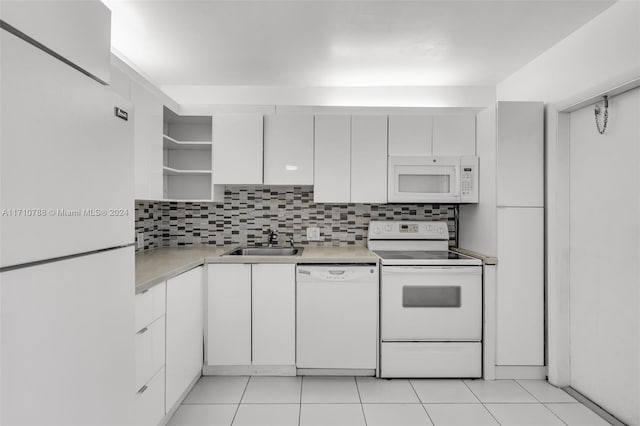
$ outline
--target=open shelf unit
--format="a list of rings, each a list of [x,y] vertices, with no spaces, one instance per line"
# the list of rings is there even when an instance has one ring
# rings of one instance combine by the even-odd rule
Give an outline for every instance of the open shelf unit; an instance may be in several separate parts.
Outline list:
[[[163,137],[163,199],[170,201],[213,201],[212,166],[212,116],[181,116],[165,107],[163,117],[164,132]]]
[[[210,141],[180,141],[164,133],[163,138],[163,149],[172,150],[206,150],[211,148],[212,142]]]

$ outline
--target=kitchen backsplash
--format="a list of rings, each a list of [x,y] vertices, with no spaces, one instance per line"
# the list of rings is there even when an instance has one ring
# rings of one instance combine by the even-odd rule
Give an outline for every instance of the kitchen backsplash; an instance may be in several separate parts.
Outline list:
[[[136,242],[141,234],[144,241],[144,249],[166,246],[203,245],[228,246],[235,245],[266,245],[268,229],[273,229],[279,234],[278,245],[285,245],[290,235],[296,245],[339,246],[366,246],[369,220],[447,220],[449,227],[450,246],[456,243],[455,205],[415,204],[329,204],[313,202],[313,188],[306,186],[281,186],[276,187],[232,187],[225,189],[224,203],[209,203],[137,201],[135,214]],[[319,227],[322,241],[306,241],[306,227]]]

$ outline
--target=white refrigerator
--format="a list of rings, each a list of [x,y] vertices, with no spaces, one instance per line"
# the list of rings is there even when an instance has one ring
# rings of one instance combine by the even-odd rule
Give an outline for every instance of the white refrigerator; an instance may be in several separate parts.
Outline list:
[[[0,249],[0,378],[1,386],[0,423],[10,425],[125,425],[133,423],[135,390],[134,312],[134,280],[133,115],[128,102],[117,98],[109,88],[28,38],[14,32],[4,22],[0,33]],[[116,116],[115,106],[129,113],[128,121]]]

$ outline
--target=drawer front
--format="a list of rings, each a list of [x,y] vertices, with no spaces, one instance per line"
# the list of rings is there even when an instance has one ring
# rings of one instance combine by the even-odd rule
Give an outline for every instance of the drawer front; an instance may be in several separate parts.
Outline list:
[[[165,415],[164,399],[165,377],[164,367],[157,372],[149,382],[145,385],[146,387],[137,392],[135,405],[136,417],[136,425],[141,426],[153,426],[158,425]]]
[[[481,342],[475,342],[397,342],[383,343],[381,345],[381,377],[445,378],[476,378],[481,377]]]
[[[140,389],[165,364],[165,317],[163,316],[144,328],[136,334],[135,338],[136,344],[136,390]]]
[[[165,315],[166,303],[166,283],[162,282],[146,291],[135,296],[135,332],[137,332],[148,325],[161,316]]]

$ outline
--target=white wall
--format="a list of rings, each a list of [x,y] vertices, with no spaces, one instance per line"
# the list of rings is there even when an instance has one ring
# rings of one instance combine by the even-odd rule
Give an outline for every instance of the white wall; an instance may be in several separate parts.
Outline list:
[[[640,76],[640,1],[619,1],[582,27],[497,85],[496,92],[498,100],[537,100],[551,103],[573,99],[577,101],[616,86]]]
[[[470,107],[483,108],[495,103],[495,86],[471,87],[449,86],[414,87],[275,87],[253,86],[164,86],[160,88],[181,105],[211,104],[216,105],[299,105],[322,106],[352,106],[425,107]]]
[[[640,425],[640,412],[637,405],[640,400],[640,353],[639,349],[640,319],[639,309],[640,275],[638,260],[640,253],[640,192],[637,185],[640,180],[640,88],[610,99],[610,123],[604,136],[598,133],[594,122],[593,107],[587,107],[571,113],[570,209],[570,266],[571,385],[628,424]]]
[[[623,0],[616,3],[572,34],[497,85],[497,100],[538,100],[546,102],[546,195],[547,225],[546,245],[548,332],[548,373],[550,382],[560,386],[570,385],[569,277],[570,271],[569,211],[571,207],[569,201],[569,164],[572,153],[569,148],[569,114],[561,112],[564,108],[583,101],[597,98],[601,95],[640,78],[640,3],[634,0],[628,1]],[[640,373],[635,376],[640,380]]]

